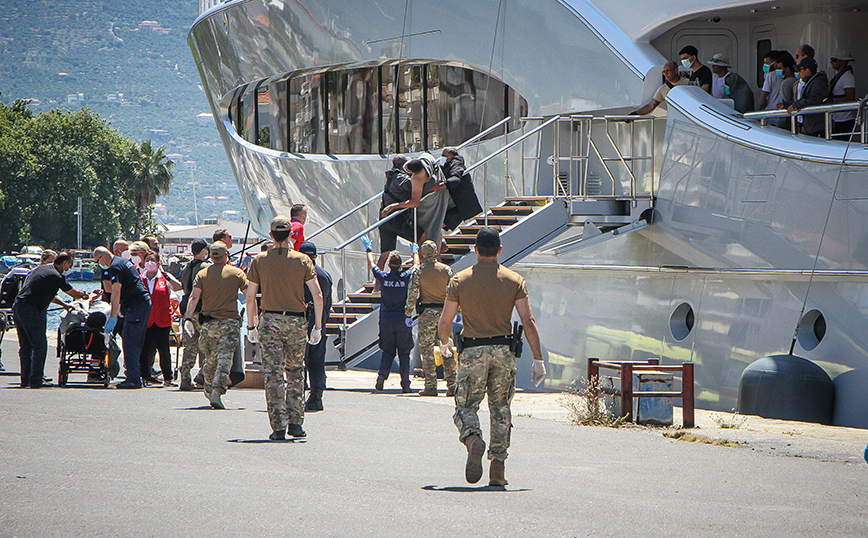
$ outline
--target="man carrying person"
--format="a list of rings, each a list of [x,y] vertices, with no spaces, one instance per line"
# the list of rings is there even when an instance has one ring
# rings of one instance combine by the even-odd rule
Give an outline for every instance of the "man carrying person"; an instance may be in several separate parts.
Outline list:
[[[303,429],[304,413],[304,360],[306,344],[317,345],[322,340],[323,298],[314,264],[308,256],[292,249],[290,241],[292,221],[284,216],[278,216],[271,220],[270,234],[274,241],[272,248],[254,258],[248,271],[249,285],[247,292],[248,320],[248,340],[259,343],[262,361],[267,407],[272,432],[268,439],[277,441],[284,440],[287,434],[294,438],[307,437]],[[305,318],[305,287],[309,289],[314,306],[314,323],[308,339],[308,324]],[[257,304],[257,293],[262,290],[261,305]]]
[[[663,103],[665,109],[665,99],[671,89],[677,85],[684,85],[689,84],[689,81],[680,75],[677,64],[673,61],[668,61],[663,67],[662,73],[664,77],[664,82],[656,91],[652,99],[644,106],[630,113],[632,115],[646,115],[650,113]]]
[[[182,337],[182,344],[184,348],[182,361],[179,371],[180,382],[178,387],[182,391],[190,391],[194,389],[191,376],[191,371],[200,353],[199,347],[200,325],[197,316],[201,309],[201,303],[198,303],[194,312],[195,316],[189,317],[194,329],[192,335],[183,330]],[[210,265],[207,260],[209,252],[207,244],[203,239],[197,239],[190,245],[193,258],[182,271],[180,275],[180,280],[183,286],[184,295],[180,304],[180,312],[186,313],[190,297],[193,291],[193,284],[198,272]]]
[[[425,241],[420,248],[421,264],[415,266],[410,279],[405,315],[410,318],[415,310],[419,312],[418,323],[418,339],[425,380],[425,388],[419,392],[419,396],[437,396],[437,377],[434,353],[434,347],[438,344],[437,331],[449,281],[453,275],[452,268],[436,260],[437,246],[431,241]],[[447,396],[454,396],[456,373],[455,358],[443,358],[444,377],[447,384]]]
[[[72,287],[67,281],[63,273],[71,269],[73,265],[73,257],[67,252],[61,252],[52,263],[43,264],[33,269],[27,276],[13,303],[12,310],[18,334],[21,383],[22,388],[36,388],[54,386],[44,381],[44,370],[48,346],[46,337],[47,311],[50,304],[58,304],[68,311],[73,308],[56,295],[60,289],[74,299],[84,299],[88,294]]]
[[[327,338],[322,338],[317,345],[307,344],[304,359],[310,390],[309,396],[305,404],[305,411],[317,412],[323,410],[322,396],[326,386],[325,359]],[[317,251],[314,243],[307,241],[300,245],[299,251],[309,257],[315,266],[317,280],[323,296],[323,302],[322,315],[320,319],[320,327],[325,327],[332,305],[332,289],[333,281],[331,275],[321,266],[316,263]],[[309,287],[305,286],[304,291],[305,302],[308,308],[308,332],[312,331],[317,323],[309,308],[313,305],[313,297]]]
[[[297,251],[302,243],[304,242],[304,225],[306,221],[307,213],[305,204],[294,204],[290,211],[290,216],[292,224],[291,235],[292,248]]]
[[[498,264],[497,257],[501,250],[499,232],[486,226],[477,233],[475,248],[478,261],[476,265],[459,272],[450,280],[439,324],[440,348],[444,358],[452,356],[452,322],[460,307],[463,317],[464,326],[458,346],[459,352],[455,400],[456,409],[453,418],[468,452],[465,470],[466,481],[476,483],[482,476],[482,458],[485,448],[477,412],[482,399],[488,394],[491,440],[488,457],[491,461],[489,486],[506,486],[504,463],[510,443],[511,417],[510,404],[515,391],[516,354],[520,344],[511,325],[512,310],[517,310],[533,355],[532,380],[537,386],[542,382],[545,372],[538,330],[531,309],[524,279],[517,273]]]
[[[123,315],[123,327],[121,331],[125,371],[125,380],[115,386],[120,389],[137,389],[143,387],[142,374],[140,367],[140,359],[151,308],[150,294],[133,263],[121,256],[115,256],[105,247],[98,247],[94,251],[94,259],[103,270],[107,270],[111,286],[111,307],[110,316],[105,326],[105,334],[111,334],[118,323],[119,315]],[[148,371],[145,376],[151,376]]]
[[[228,390],[230,370],[235,350],[239,344],[241,318],[237,310],[238,292],[248,289],[248,281],[243,271],[228,264],[229,255],[227,245],[218,240],[210,246],[211,265],[197,273],[185,313],[184,330],[190,338],[194,334],[196,328],[193,321],[201,297],[202,308],[199,314],[199,349],[204,355],[203,374],[204,394],[214,409],[226,409],[220,397]]]
[[[445,161],[442,167],[443,176],[445,180],[446,186],[454,206],[447,209],[444,219],[443,226],[445,230],[453,230],[462,222],[471,218],[483,212],[477,196],[470,175],[466,173],[464,158],[453,148],[444,148],[441,154]]]

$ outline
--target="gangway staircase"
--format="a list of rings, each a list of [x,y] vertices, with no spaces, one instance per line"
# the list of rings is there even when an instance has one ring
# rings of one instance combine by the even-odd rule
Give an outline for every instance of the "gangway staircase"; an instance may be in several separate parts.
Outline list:
[[[468,168],[469,172],[550,125],[557,131],[565,125],[574,133],[576,123],[585,122],[588,148],[578,154],[572,150],[564,158],[555,149],[549,160],[578,170],[583,166],[582,181],[577,181],[579,193],[569,192],[570,178],[565,182],[563,173],[554,169],[552,194],[525,196],[505,196],[502,202],[460,226],[453,232],[442,237],[449,249],[441,254],[441,260],[457,272],[477,263],[473,248],[477,231],[484,226],[492,226],[500,231],[502,247],[499,262],[508,267],[542,247],[541,253],[557,255],[592,245],[645,227],[652,221],[654,197],[652,192],[637,196],[635,187],[629,194],[596,196],[587,192],[589,156],[594,152],[604,162],[613,161],[628,170],[634,186],[636,182],[629,161],[649,158],[629,154],[625,155],[615,146],[616,157],[607,158],[591,138],[592,122],[605,121],[605,137],[615,145],[609,133],[609,122],[642,120],[638,116],[597,118],[589,116],[574,116],[565,118],[557,117],[546,120],[536,118],[541,124]],[[344,370],[358,365],[378,352],[378,313],[380,294],[374,291],[374,283],[369,283],[334,304],[324,330],[330,342],[326,363]],[[570,227],[581,227],[581,233],[570,235],[567,239],[551,242]],[[478,135],[474,140],[509,120],[508,118]],[[349,240],[335,250],[345,248],[353,240]],[[614,184],[615,177],[605,169]],[[356,207],[361,208],[376,197]],[[367,228],[372,231],[378,224]],[[552,146],[558,148],[557,140]]]

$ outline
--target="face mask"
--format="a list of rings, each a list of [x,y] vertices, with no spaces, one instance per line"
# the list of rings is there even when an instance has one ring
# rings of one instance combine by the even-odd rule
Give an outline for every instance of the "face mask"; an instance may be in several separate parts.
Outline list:
[[[682,59],[681,62],[682,66],[686,68],[690,68],[692,64],[689,59]]]
[[[110,266],[99,263],[101,264],[98,264],[100,268],[104,270],[108,270]]]
[[[766,74],[770,72],[770,65],[768,64],[763,64],[763,73]]]
[[[784,78],[784,74],[783,70],[777,69],[779,70],[775,70],[775,72],[776,76],[780,79],[782,79]]]
[[[157,263],[153,261],[149,261],[145,263],[145,267],[148,272],[155,272],[157,269]]]
[[[133,264],[137,266],[140,264],[141,260],[142,259],[138,256],[131,256],[130,260]]]
[[[124,251],[123,253],[122,251],[121,257],[127,260],[129,260],[131,259],[131,255],[129,251]]]
[[[801,79],[800,75],[801,74],[797,72],[796,74],[795,72],[795,77],[798,81],[799,80]]]
[[[731,90],[729,86],[724,86],[724,94],[728,96],[731,94]]]

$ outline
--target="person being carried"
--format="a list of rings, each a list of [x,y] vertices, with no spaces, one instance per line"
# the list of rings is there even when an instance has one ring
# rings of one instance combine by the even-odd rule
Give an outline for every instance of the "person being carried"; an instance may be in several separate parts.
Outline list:
[[[631,112],[630,115],[645,115],[649,114],[662,104],[665,110],[665,99],[671,89],[678,85],[686,85],[690,82],[680,75],[677,64],[673,61],[668,61],[663,67],[662,73],[664,77],[664,82],[656,91],[651,100],[641,108]]]
[[[413,182],[403,169],[409,158],[399,153],[392,158],[392,168],[385,172],[386,180],[383,191],[381,207],[381,215],[388,215],[393,209],[388,212],[384,209],[409,201],[413,199]],[[410,242],[415,242],[418,237],[424,234],[424,230],[418,227],[414,231],[412,212],[408,211],[384,223],[379,227],[380,243],[380,255],[376,266],[383,269],[391,252],[396,249],[398,236]]]
[[[459,431],[459,439],[466,447],[465,479],[470,483],[478,482],[483,472],[481,461],[485,448],[478,416],[479,405],[487,394],[489,404],[491,444],[488,453],[490,486],[507,486],[504,467],[512,427],[510,403],[514,395],[518,343],[511,324],[512,311],[516,310],[524,326],[524,333],[533,354],[532,380],[537,386],[543,381],[546,372],[537,325],[531,310],[524,277],[498,263],[497,258],[501,250],[500,235],[494,228],[484,227],[477,234],[475,247],[478,263],[458,273],[451,278],[439,323],[440,349],[444,357],[452,357],[452,323],[460,307],[464,324],[459,345],[458,369],[456,385],[454,422]]]
[[[407,161],[404,166],[404,170],[410,176],[412,189],[410,199],[406,201],[387,205],[380,214],[383,219],[396,210],[416,208],[416,217],[415,224],[424,231],[417,241],[422,242],[428,238],[439,244],[445,214],[450,200],[447,192],[439,192],[447,186],[438,180],[439,170],[433,157],[429,153],[424,153],[418,158]]]

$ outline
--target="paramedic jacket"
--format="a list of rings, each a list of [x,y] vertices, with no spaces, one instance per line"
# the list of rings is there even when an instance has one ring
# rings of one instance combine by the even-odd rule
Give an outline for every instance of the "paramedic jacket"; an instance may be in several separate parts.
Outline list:
[[[381,295],[380,318],[406,318],[404,311],[406,304],[409,281],[413,270],[412,267],[402,272],[398,268],[387,273],[375,266],[372,269],[375,276],[380,283]]]

